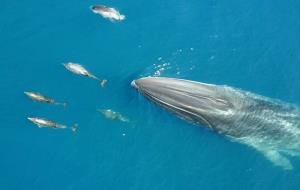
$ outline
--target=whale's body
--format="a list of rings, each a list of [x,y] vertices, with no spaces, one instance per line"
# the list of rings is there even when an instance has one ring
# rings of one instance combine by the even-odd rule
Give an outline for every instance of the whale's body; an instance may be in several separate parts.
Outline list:
[[[288,156],[300,156],[300,108],[296,106],[244,91],[227,86],[215,85],[185,80],[171,78],[157,77],[147,77],[133,81],[132,84],[141,94],[181,118],[193,123],[208,127],[216,132],[224,135],[234,141],[249,145],[261,152],[271,161],[276,165],[288,170],[293,168]]]

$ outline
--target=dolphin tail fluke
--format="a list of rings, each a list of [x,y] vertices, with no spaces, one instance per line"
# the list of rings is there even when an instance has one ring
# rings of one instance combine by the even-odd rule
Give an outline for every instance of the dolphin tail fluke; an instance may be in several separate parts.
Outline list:
[[[105,87],[104,86],[107,82],[107,80],[105,79],[100,79],[96,76],[91,74],[88,74],[87,76],[93,79],[98,80],[101,86],[101,87]]]
[[[67,107],[67,103],[65,101],[64,103],[56,102],[55,105],[63,106],[65,109]]]
[[[123,116],[119,116],[119,120],[123,122],[129,122],[131,121],[127,118]]]
[[[119,20],[121,21],[125,19],[125,15],[120,15]]]
[[[105,79],[100,80],[102,79],[99,80],[101,87],[104,87],[107,82],[107,80]]]
[[[67,106],[67,103],[65,103],[67,102],[63,103],[64,108],[68,107]]]
[[[75,123],[71,128],[70,128],[73,134],[76,134],[78,126],[79,125]]]

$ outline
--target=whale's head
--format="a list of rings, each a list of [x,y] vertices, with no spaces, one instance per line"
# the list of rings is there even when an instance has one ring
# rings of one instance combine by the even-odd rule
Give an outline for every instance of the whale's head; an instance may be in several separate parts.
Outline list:
[[[218,87],[220,86],[185,80],[171,78],[157,77],[147,77],[132,81],[131,85],[139,91],[143,95],[155,103],[174,113],[179,117],[194,123],[203,125],[213,129],[220,124],[224,124],[231,116],[234,105],[229,100],[226,95],[226,89]]]

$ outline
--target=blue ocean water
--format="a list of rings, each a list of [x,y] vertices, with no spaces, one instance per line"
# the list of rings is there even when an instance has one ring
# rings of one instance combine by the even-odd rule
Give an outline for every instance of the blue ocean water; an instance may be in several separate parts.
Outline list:
[[[300,158],[291,158],[295,170],[287,171],[275,166],[257,151],[246,146],[228,140],[203,128],[185,123],[139,96],[135,90],[130,87],[130,82],[139,77],[152,75],[182,78],[217,84],[225,84],[284,101],[300,105],[300,20],[300,2],[295,0],[283,1],[276,0],[228,1],[223,0],[199,1],[195,0],[109,1],[76,0],[70,1],[37,1],[29,0],[25,1],[3,0],[0,7],[0,89],[0,117],[1,121],[0,146],[0,189],[70,189],[129,189],[133,190],[150,189],[290,189],[300,189]],[[39,129],[27,120],[27,116],[44,117],[69,125],[78,123],[79,127],[76,136],[67,130]],[[80,63],[93,73],[108,80],[107,86],[102,89],[96,81],[70,73],[61,64],[69,61]],[[94,4],[104,4],[116,8],[127,17],[123,22],[111,22],[91,12],[88,8]],[[69,104],[66,109],[33,102],[24,96],[23,92],[28,90],[37,91]],[[105,118],[95,109],[111,109],[119,112],[130,119],[129,123],[114,121]]]

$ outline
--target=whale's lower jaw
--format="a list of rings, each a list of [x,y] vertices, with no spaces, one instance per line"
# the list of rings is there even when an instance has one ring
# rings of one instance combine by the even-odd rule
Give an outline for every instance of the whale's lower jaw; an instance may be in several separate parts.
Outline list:
[[[191,111],[186,110],[176,106],[174,106],[163,101],[158,98],[152,96],[148,94],[143,94],[146,98],[163,108],[168,111],[172,113],[181,119],[193,124],[205,126],[213,130],[213,127],[210,122],[199,114],[195,113],[194,113]]]
[[[295,109],[288,104],[284,103],[247,92],[228,87],[213,85],[191,81],[177,79],[157,77],[148,77],[132,81],[131,85],[141,94],[156,104],[173,113],[180,118],[196,124],[209,127],[218,133],[226,136],[233,141],[247,145],[259,151],[270,161],[275,165],[287,170],[293,169],[291,162],[286,156],[300,156],[300,128],[300,109]],[[284,141],[295,142],[297,145],[290,147],[285,145]],[[242,104],[236,105],[247,101],[246,108]],[[269,123],[274,120],[282,122]],[[285,117],[290,114],[294,117]],[[289,131],[296,130],[294,134]],[[299,149],[291,150],[296,148],[298,144]],[[291,122],[287,119],[295,119]],[[289,126],[284,124],[289,122]],[[245,115],[246,117],[240,116]]]

